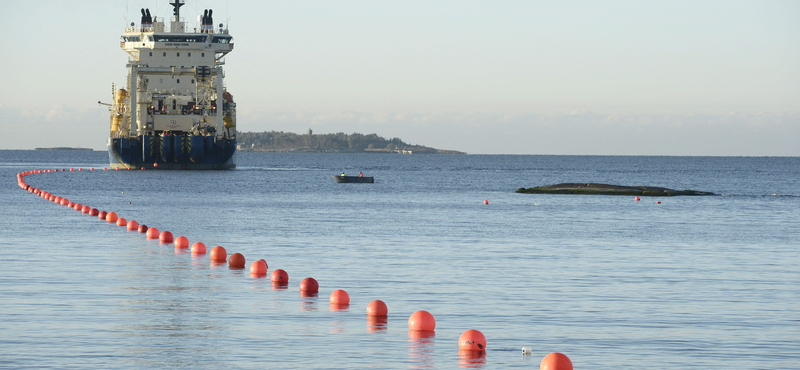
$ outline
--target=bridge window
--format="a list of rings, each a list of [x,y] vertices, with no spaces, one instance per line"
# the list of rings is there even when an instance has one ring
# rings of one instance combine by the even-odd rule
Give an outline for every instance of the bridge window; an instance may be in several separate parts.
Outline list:
[[[214,36],[212,42],[214,43],[218,43],[227,44],[231,42],[232,41],[232,37],[230,36]]]
[[[179,57],[180,55],[180,54],[178,51],[176,56]]]
[[[183,43],[202,42],[206,42],[208,36],[204,35],[193,36],[183,35],[172,35],[156,34],[152,36],[155,42],[172,42]]]
[[[188,52],[188,57],[191,57],[191,52]]]
[[[163,56],[166,57],[166,52],[163,52]]]

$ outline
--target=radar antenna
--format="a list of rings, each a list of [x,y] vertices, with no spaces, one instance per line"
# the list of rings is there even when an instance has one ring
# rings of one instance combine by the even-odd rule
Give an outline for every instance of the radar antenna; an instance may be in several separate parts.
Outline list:
[[[173,12],[175,21],[180,21],[180,7],[186,4],[181,2],[178,0],[173,0],[175,1],[169,4],[173,6],[174,10]]]

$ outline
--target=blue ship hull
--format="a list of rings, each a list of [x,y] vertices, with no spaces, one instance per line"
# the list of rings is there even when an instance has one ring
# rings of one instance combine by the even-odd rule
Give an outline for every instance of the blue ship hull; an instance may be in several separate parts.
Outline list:
[[[172,136],[143,135],[136,138],[109,138],[108,148],[110,167],[123,169],[132,168],[190,170],[235,169],[236,140],[227,138],[217,139],[213,136],[176,135]]]

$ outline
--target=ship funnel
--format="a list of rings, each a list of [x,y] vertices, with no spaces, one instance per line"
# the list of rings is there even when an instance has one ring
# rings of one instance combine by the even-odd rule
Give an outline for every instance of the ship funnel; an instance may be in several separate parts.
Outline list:
[[[144,29],[148,29],[152,28],[152,17],[149,11],[149,9],[142,8],[141,10],[142,18],[141,22],[143,30]]]

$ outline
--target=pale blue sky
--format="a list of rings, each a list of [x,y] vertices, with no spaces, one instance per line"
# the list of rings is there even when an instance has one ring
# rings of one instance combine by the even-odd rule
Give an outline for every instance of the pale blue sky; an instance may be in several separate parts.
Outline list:
[[[190,1],[181,10],[192,28],[199,10],[214,8],[214,24],[229,23],[236,47],[226,60],[227,84],[239,107],[239,131],[259,131],[375,133],[385,137],[398,137],[410,143],[477,153],[533,154],[800,155],[800,2],[792,1]],[[117,43],[127,21],[139,21],[139,8],[148,7],[155,16],[170,16],[168,1],[105,1],[6,2],[0,17],[7,38],[0,64],[0,122],[4,133],[0,138],[0,149],[22,149],[46,146],[77,146],[104,149],[108,126],[108,112],[95,101],[110,101],[111,83],[125,84],[127,56]]]

